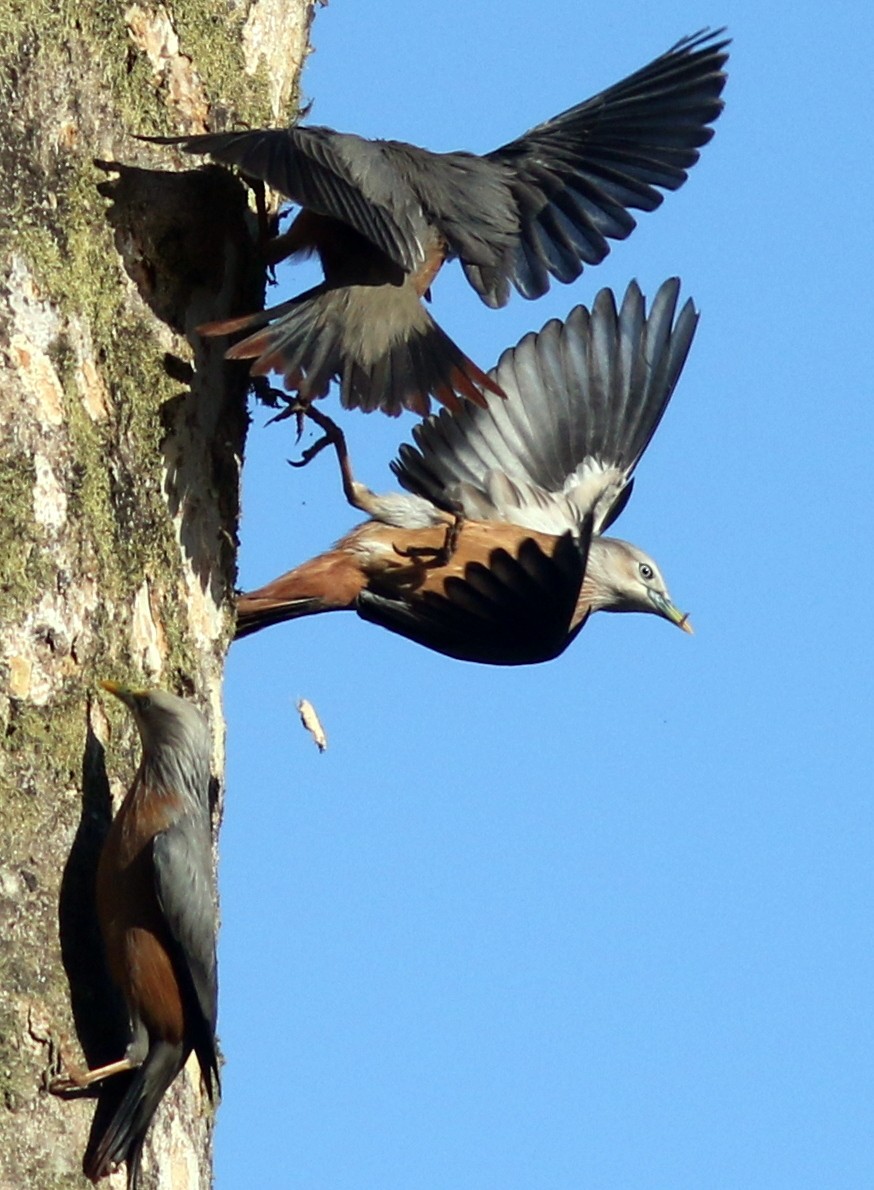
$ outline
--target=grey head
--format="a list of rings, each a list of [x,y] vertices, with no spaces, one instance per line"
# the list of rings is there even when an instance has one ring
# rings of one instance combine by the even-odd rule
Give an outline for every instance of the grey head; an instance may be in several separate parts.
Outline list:
[[[109,680],[100,684],[129,708],[137,725],[143,748],[143,764],[180,792],[184,791],[204,797],[208,786],[212,750],[210,730],[204,717],[194,704],[167,691],[156,689],[134,689]]]
[[[581,599],[592,611],[639,612],[654,614],[666,619],[688,633],[693,631],[687,615],[681,612],[672,601],[663,576],[656,562],[637,546],[617,538],[607,537],[595,537],[591,544]]]

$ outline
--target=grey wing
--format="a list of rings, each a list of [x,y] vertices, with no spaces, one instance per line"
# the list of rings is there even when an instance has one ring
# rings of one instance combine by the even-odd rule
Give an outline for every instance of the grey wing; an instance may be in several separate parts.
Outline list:
[[[587,560],[592,528],[590,517],[578,534],[565,533],[550,556],[532,538],[523,539],[514,555],[502,547],[493,551],[487,564],[472,562],[467,565],[463,576],[447,579],[444,596],[430,591],[408,602],[402,594],[391,598],[365,589],[356,604],[358,615],[429,649],[460,660],[503,666],[533,664],[553,659],[566,649],[583,625],[574,621]]]
[[[564,283],[576,279],[585,264],[597,264],[609,253],[609,240],[624,240],[636,225],[631,209],[651,211],[663,201],[663,192],[680,188],[699,156],[699,150],[713,135],[711,124],[721,113],[728,40],[706,30],[686,38],[631,76],[487,155],[487,159],[510,174],[509,183],[518,212],[519,232],[501,267],[481,267],[477,262],[463,261],[467,278],[488,305],[495,307],[507,304],[510,282],[525,298],[537,298],[549,290],[550,276]]]
[[[429,222],[439,229],[447,244],[449,255],[460,258],[464,265],[488,271],[503,268],[516,243],[520,227],[517,199],[511,186],[512,176],[502,163],[467,152],[435,153],[398,142],[385,142],[391,148],[396,166],[410,190],[414,193]]]
[[[216,923],[213,891],[210,830],[207,810],[200,808],[181,818],[168,829],[154,837],[152,855],[157,898],[174,946],[174,960],[184,995],[187,989],[193,996],[192,1013],[195,1034],[192,1041],[199,1054],[206,1053],[209,1065],[216,1069],[214,1036],[217,1016]]]
[[[259,179],[300,206],[337,219],[354,228],[407,272],[413,271],[424,258],[423,237],[426,223],[413,195],[406,189],[394,166],[395,151],[391,142],[374,141],[321,126],[201,134],[187,137],[141,137],[153,143],[175,144],[188,153],[208,154],[221,163],[238,167],[244,175]]]
[[[540,333],[526,335],[515,348],[505,351],[491,375],[506,393],[506,400],[488,393],[484,409],[465,403],[457,413],[442,412],[413,429],[416,446],[404,443],[392,468],[403,486],[441,508],[481,520],[502,520],[554,534],[576,526],[591,511],[599,534],[617,517],[630,493],[632,472],[661,420],[681,373],[697,326],[698,314],[690,299],[676,315],[680,283],[675,277],[661,284],[648,314],[637,282],[630,283],[618,312],[611,290],[600,290],[590,311],[578,305],[564,322],[552,319]]]

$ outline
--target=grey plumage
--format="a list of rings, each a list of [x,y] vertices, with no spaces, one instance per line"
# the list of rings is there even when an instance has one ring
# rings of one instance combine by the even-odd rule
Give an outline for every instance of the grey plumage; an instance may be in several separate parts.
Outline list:
[[[340,381],[343,404],[395,413],[404,407],[427,413],[431,395],[453,409],[460,394],[476,401],[487,386],[479,369],[431,320],[415,313],[443,261],[457,256],[471,285],[487,305],[500,308],[509,301],[511,286],[530,300],[546,293],[552,279],[566,284],[607,255],[611,240],[623,240],[636,225],[632,210],[652,211],[685,180],[722,109],[727,42],[718,30],[689,36],[631,76],[481,157],[467,152],[436,153],[397,141],[373,140],[316,126],[153,139],[215,158],[269,184],[304,209],[288,235],[288,252],[318,250],[325,272],[324,284],[274,309],[210,326],[209,333],[261,328],[231,349],[231,358],[256,358],[255,372],[277,371],[306,399],[324,395],[332,377]]]
[[[338,448],[347,499],[370,516],[331,548],[237,600],[237,638],[299,616],[347,610],[429,648],[463,660],[509,665],[549,660],[565,649],[592,611],[650,612],[691,632],[688,620],[672,603],[657,563],[635,545],[602,535],[628,501],[635,468],[668,404],[690,347],[699,317],[690,300],[677,312],[679,282],[673,278],[660,286],[648,314],[637,282],[631,282],[619,309],[609,289],[598,293],[591,312],[579,306],[564,323],[554,320],[503,355],[492,376],[502,380],[507,398],[489,395],[483,407],[444,411],[414,429],[415,445],[405,444],[392,468],[408,492],[380,497],[352,478],[344,443]]]
[[[126,1160],[129,1190],[139,1186],[141,1150],[154,1112],[193,1049],[197,1056],[207,1094],[212,1101],[220,1085],[216,1044],[217,986],[209,794],[211,743],[207,722],[192,704],[163,690],[134,691],[111,682],[103,684],[133,712],[144,750],[136,776],[108,834],[97,871],[97,906],[110,968],[126,999],[131,1021],[131,1041],[123,1061],[103,1071],[90,1072],[86,1082],[105,1077],[128,1064],[131,1070],[123,1097],[105,1128],[91,1139],[83,1161],[84,1173],[95,1181]]]
[[[556,533],[577,529],[588,514],[593,516],[596,535],[613,523],[630,493],[633,472],[664,413],[685,362],[699,318],[690,299],[675,318],[680,284],[676,277],[661,284],[648,316],[638,283],[631,282],[618,311],[611,290],[601,289],[590,311],[578,305],[563,323],[556,319],[505,352],[491,374],[506,392],[506,401],[490,397],[484,409],[467,404],[454,415],[444,411],[413,428],[416,446],[404,444],[391,468],[406,489],[441,508],[476,519],[508,521],[535,530]]]
[[[483,156],[460,151],[439,154],[401,141],[368,139],[319,126],[205,134],[179,138],[147,138],[162,143],[176,143],[189,152],[204,153],[266,183],[302,207],[346,222],[408,273],[424,261],[428,227],[435,226],[464,266],[470,282],[489,306],[502,306],[509,300],[509,281],[526,297],[539,297],[549,288],[549,275],[565,283],[576,279],[585,264],[597,264],[609,251],[608,239],[624,239],[636,225],[629,209],[652,211],[664,200],[661,191],[679,189],[714,131],[709,126],[721,113],[727,40],[706,30],[684,38],[634,74]]]

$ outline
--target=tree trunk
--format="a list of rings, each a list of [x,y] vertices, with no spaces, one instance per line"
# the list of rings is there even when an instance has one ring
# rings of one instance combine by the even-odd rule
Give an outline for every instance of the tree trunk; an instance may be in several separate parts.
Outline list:
[[[140,749],[132,721],[97,691],[101,677],[165,687],[194,698],[214,724],[217,789],[221,784],[223,745],[220,690],[235,570],[239,472],[246,425],[246,368],[221,361],[224,340],[204,344],[192,332],[200,322],[260,307],[265,279],[252,251],[256,227],[242,183],[214,167],[169,174],[175,155],[135,141],[130,132],[194,132],[217,126],[287,123],[293,117],[312,13],[310,0],[234,0],[222,6],[191,0],[154,8],[86,0],[72,6],[44,0],[12,0],[0,15],[0,378],[0,1120],[0,1190],[84,1186],[80,1163],[94,1114],[94,1099],[61,1101],[44,1090],[60,1061],[90,1064],[119,1056],[125,1040],[124,1013],[105,973],[93,909],[94,867],[112,810],[133,776]],[[144,1156],[144,1187],[204,1187],[209,1184],[212,1122],[193,1062],[160,1107]]]

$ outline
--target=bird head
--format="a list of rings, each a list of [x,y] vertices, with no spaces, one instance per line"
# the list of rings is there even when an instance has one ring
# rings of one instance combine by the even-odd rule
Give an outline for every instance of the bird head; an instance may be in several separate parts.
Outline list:
[[[161,689],[135,689],[113,681],[102,681],[102,687],[123,702],[132,713],[141,737],[144,753],[147,757],[169,752],[187,755],[201,762],[205,758],[208,765],[211,752],[209,728],[203,716],[193,703]]]
[[[672,602],[664,579],[656,562],[636,546],[616,538],[597,537],[592,540],[582,593],[590,600],[593,611],[644,612],[659,615],[691,634],[692,630],[687,614],[682,613]]]

